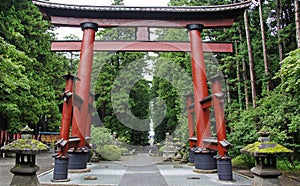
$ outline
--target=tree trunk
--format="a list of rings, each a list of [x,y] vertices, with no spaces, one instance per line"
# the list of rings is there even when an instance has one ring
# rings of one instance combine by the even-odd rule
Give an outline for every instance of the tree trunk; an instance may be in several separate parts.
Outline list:
[[[259,13],[261,29],[262,42],[263,52],[264,63],[265,71],[265,76],[267,79],[267,90],[270,91],[271,89],[271,80],[269,78],[269,68],[267,54],[266,45],[266,41],[264,27],[263,14],[262,9],[262,5],[261,0],[258,0],[259,6]]]
[[[227,76],[225,80],[227,92],[228,101],[227,101],[230,106],[231,102],[231,99],[230,88],[228,79]]]
[[[238,58],[236,61],[236,71],[238,82],[238,100],[240,111],[242,111],[242,99],[241,84],[240,69],[240,62]],[[238,52],[237,41],[235,41],[235,53],[237,56]]]
[[[295,8],[295,16],[296,30],[297,46],[299,49],[300,47],[300,27],[299,12],[299,2],[298,0],[294,0]]]
[[[244,14],[244,18],[245,26],[246,36],[248,52],[249,61],[250,73],[251,84],[252,94],[252,98],[253,108],[256,108],[256,92],[255,81],[254,64],[253,60],[251,44],[250,35],[248,20],[247,11],[245,11]]]
[[[244,56],[242,58],[242,64],[243,76],[244,88],[245,102],[246,110],[250,109],[249,108],[249,96],[248,89],[247,80],[248,82],[247,75],[246,64]],[[242,29],[240,25],[239,28],[239,36],[241,43],[243,40],[242,33]],[[241,45],[242,47],[242,42]]]
[[[283,59],[283,51],[281,34],[280,34],[282,26],[282,21],[281,17],[282,13],[282,0],[277,0],[277,10],[276,12],[277,16],[276,14],[277,20],[277,29],[278,43],[279,55],[280,63]]]

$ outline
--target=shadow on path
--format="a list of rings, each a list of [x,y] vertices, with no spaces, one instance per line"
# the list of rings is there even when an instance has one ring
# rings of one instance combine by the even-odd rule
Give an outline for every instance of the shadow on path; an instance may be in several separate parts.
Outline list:
[[[156,165],[157,162],[155,158],[152,157],[145,153],[138,153],[137,155],[133,156],[132,156],[127,160],[125,162],[127,166],[126,172],[125,173],[121,180],[120,184],[118,185],[123,186],[133,186],[131,185],[140,186],[149,186],[158,185],[163,186],[168,185],[164,178],[161,174],[159,170]]]

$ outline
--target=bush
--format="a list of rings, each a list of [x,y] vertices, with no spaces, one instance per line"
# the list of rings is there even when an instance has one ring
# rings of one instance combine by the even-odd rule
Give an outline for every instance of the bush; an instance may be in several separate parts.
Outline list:
[[[121,156],[122,152],[121,148],[119,148],[113,145],[106,145],[102,146],[98,146],[96,150],[96,151],[103,159],[108,160],[119,160]]]
[[[122,156],[123,155],[129,152],[127,148],[119,148],[121,152]]]
[[[232,159],[232,166],[235,167],[241,168],[244,169],[249,169],[255,166],[255,158],[253,156],[242,154],[237,156]]]
[[[96,127],[92,126],[91,131],[91,143],[97,146],[97,147],[101,147],[105,145],[111,145],[113,142],[112,135],[110,130],[104,127]]]

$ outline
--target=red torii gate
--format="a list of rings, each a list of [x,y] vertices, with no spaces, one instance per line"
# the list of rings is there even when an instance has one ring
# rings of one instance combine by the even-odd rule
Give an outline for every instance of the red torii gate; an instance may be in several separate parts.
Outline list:
[[[69,147],[74,147],[73,161],[85,160],[80,163],[76,162],[77,165],[72,165],[72,169],[86,169],[86,161],[84,157],[85,147],[87,145],[86,138],[89,134],[91,115],[89,108],[91,102],[90,95],[90,80],[92,65],[93,51],[173,51],[171,52],[182,51],[191,52],[192,70],[194,93],[193,97],[194,103],[193,111],[195,114],[197,137],[197,146],[206,149],[218,150],[219,157],[218,161],[223,160],[227,160],[227,146],[223,105],[222,101],[223,97],[219,79],[219,76],[212,78],[212,89],[213,94],[209,96],[206,81],[206,72],[203,52],[232,52],[232,44],[228,43],[207,43],[203,45],[201,37],[201,32],[205,28],[230,27],[238,17],[242,15],[245,9],[250,6],[251,1],[227,5],[210,6],[200,7],[136,7],[114,6],[93,6],[71,5],[52,3],[45,1],[33,0],[34,4],[39,7],[45,18],[51,21],[54,25],[58,26],[81,27],[83,31],[83,38],[81,42],[73,41],[53,41],[51,51],[81,51],[79,67],[77,74],[79,81],[76,81],[76,95],[73,95],[73,85],[74,77],[70,75],[65,76],[67,80],[66,88],[64,94],[65,98],[60,139],[57,143],[60,149],[56,157],[56,162],[68,161],[68,151]],[[188,28],[191,42],[172,42],[150,41],[149,32],[149,28],[167,28],[165,27],[178,28]],[[95,34],[99,27],[101,28],[120,27],[136,27],[136,41],[95,41]],[[215,108],[216,124],[218,131],[217,138],[210,141],[206,139],[211,136],[209,120],[210,113],[208,108],[213,105]],[[55,163],[54,176],[53,180],[67,180],[67,171],[63,176],[55,173],[59,163]],[[189,111],[189,133],[191,138],[194,133],[194,125],[190,117]],[[74,138],[69,139],[69,132],[70,124],[72,124],[72,137]],[[190,96],[188,99],[188,105],[192,103]],[[74,104],[73,117],[72,117],[72,108]]]

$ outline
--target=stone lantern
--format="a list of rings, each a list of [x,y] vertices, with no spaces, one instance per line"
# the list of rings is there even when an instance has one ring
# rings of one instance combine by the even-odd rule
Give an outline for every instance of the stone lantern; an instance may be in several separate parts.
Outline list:
[[[172,138],[169,133],[166,133],[165,146],[164,145],[163,156],[163,161],[170,161],[174,160],[175,156],[175,152],[176,152],[174,144],[172,140]]]
[[[29,128],[27,124],[22,130],[21,128],[21,139],[32,139],[33,129]]]
[[[280,155],[285,155],[293,153],[293,151],[285,147],[274,142],[271,142],[268,136],[270,134],[264,129],[257,133],[260,135],[257,142],[248,145],[241,149],[241,153],[249,154],[255,157],[255,166],[251,170],[254,176],[254,178],[252,182],[252,186],[279,186],[280,184],[278,177],[282,174],[277,168],[276,161],[276,157]]]
[[[16,160],[15,167],[14,167],[10,170],[14,175],[13,180],[12,178],[11,186],[21,186],[26,185],[31,186],[40,184],[37,178],[36,173],[39,169],[39,168],[35,163],[36,158],[36,154],[41,152],[45,152],[48,150],[48,146],[39,141],[32,139],[19,139],[17,140],[12,142],[2,147],[1,150],[5,152],[16,153]]]

